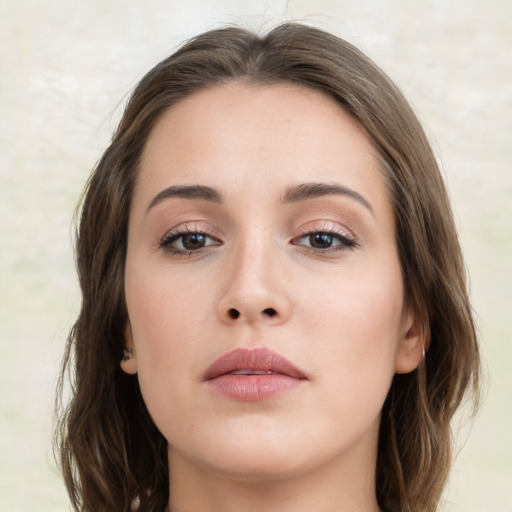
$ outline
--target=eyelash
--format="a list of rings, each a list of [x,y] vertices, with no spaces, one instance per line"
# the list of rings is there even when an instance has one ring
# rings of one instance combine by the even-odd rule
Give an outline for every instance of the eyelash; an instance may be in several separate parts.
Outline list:
[[[166,234],[159,243],[159,247],[163,249],[166,252],[172,255],[183,256],[192,256],[199,253],[203,248],[215,245],[220,245],[221,243],[205,230],[193,228],[177,228],[177,229]],[[204,246],[197,250],[186,250],[178,249],[172,246],[173,243],[187,235],[201,235],[207,238],[209,238],[215,241],[215,243]]]
[[[352,250],[358,247],[359,245],[355,238],[346,232],[338,229],[328,228],[311,230],[305,230],[302,234],[291,241],[292,245],[299,245],[310,252],[320,254],[327,254],[341,251]],[[166,234],[157,245],[167,253],[178,256],[191,256],[201,253],[204,248],[223,244],[205,230],[193,228],[179,228]],[[175,248],[172,244],[187,235],[194,235],[203,236],[214,241],[214,242],[194,250],[186,250]],[[297,242],[313,235],[326,235],[332,237],[340,243],[332,247],[322,248],[308,247]]]
[[[319,229],[305,230],[300,236],[295,238],[292,242],[299,241],[304,239],[313,235],[327,235],[339,241],[339,245],[327,248],[306,247],[310,252],[322,254],[327,254],[341,251],[352,250],[360,246],[354,236],[346,231],[337,228],[327,227],[327,226]],[[294,245],[299,245],[298,243],[294,243]]]

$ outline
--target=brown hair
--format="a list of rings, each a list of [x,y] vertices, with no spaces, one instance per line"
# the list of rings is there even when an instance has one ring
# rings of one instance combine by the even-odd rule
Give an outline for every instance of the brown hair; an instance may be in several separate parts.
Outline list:
[[[441,495],[451,464],[451,419],[469,388],[477,400],[479,357],[473,318],[466,287],[464,265],[444,184],[433,154],[423,130],[404,97],[384,73],[352,45],[318,29],[298,24],[283,24],[262,37],[240,28],[223,28],[197,36],[151,70],[136,87],[112,141],[90,177],[83,199],[77,237],[77,265],[82,295],[81,312],[69,336],[60,386],[61,393],[66,370],[72,374],[72,400],[60,417],[56,436],[62,470],[75,511],[163,511],[168,501],[167,443],[153,423],[142,399],[136,376],[127,375],[120,370],[127,316],[124,294],[124,271],[130,203],[141,154],[156,121],[170,107],[197,90],[232,81],[260,84],[290,82],[321,91],[336,100],[366,131],[377,150],[394,208],[397,240],[407,299],[423,322],[428,355],[415,372],[395,376],[382,412],[376,473],[377,500],[383,510],[392,512],[434,512]]]

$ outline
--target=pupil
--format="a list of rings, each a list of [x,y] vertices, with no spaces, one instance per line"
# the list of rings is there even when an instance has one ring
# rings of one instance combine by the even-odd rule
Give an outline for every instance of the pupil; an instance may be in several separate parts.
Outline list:
[[[196,233],[191,233],[183,236],[183,245],[187,250],[191,250],[198,249],[203,247],[205,243],[205,238],[206,238],[204,234]]]
[[[333,235],[326,233],[317,233],[310,235],[310,243],[312,247],[317,248],[327,248],[331,246],[333,241]]]

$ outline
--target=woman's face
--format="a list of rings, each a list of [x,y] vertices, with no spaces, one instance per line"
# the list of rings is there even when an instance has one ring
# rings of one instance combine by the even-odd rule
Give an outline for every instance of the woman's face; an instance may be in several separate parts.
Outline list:
[[[374,151],[365,133],[333,100],[316,91],[292,85],[253,86],[233,83],[195,93],[165,113],[154,129],[144,151],[130,214],[125,284],[129,320],[125,343],[134,350],[135,358],[121,363],[124,371],[137,374],[150,415],[169,443],[170,466],[212,470],[227,475],[257,479],[304,473],[329,464],[357,467],[374,462],[381,408],[395,373],[414,370],[421,356],[419,330],[413,313],[407,308],[395,238],[393,210]]]

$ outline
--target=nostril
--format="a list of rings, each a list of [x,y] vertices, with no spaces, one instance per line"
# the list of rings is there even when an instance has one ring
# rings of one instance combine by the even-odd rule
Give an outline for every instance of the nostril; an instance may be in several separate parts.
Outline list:
[[[272,317],[276,315],[277,313],[275,309],[271,308],[267,308],[262,312],[271,317]]]
[[[240,315],[239,311],[233,308],[231,308],[228,313],[231,319],[237,319]]]

